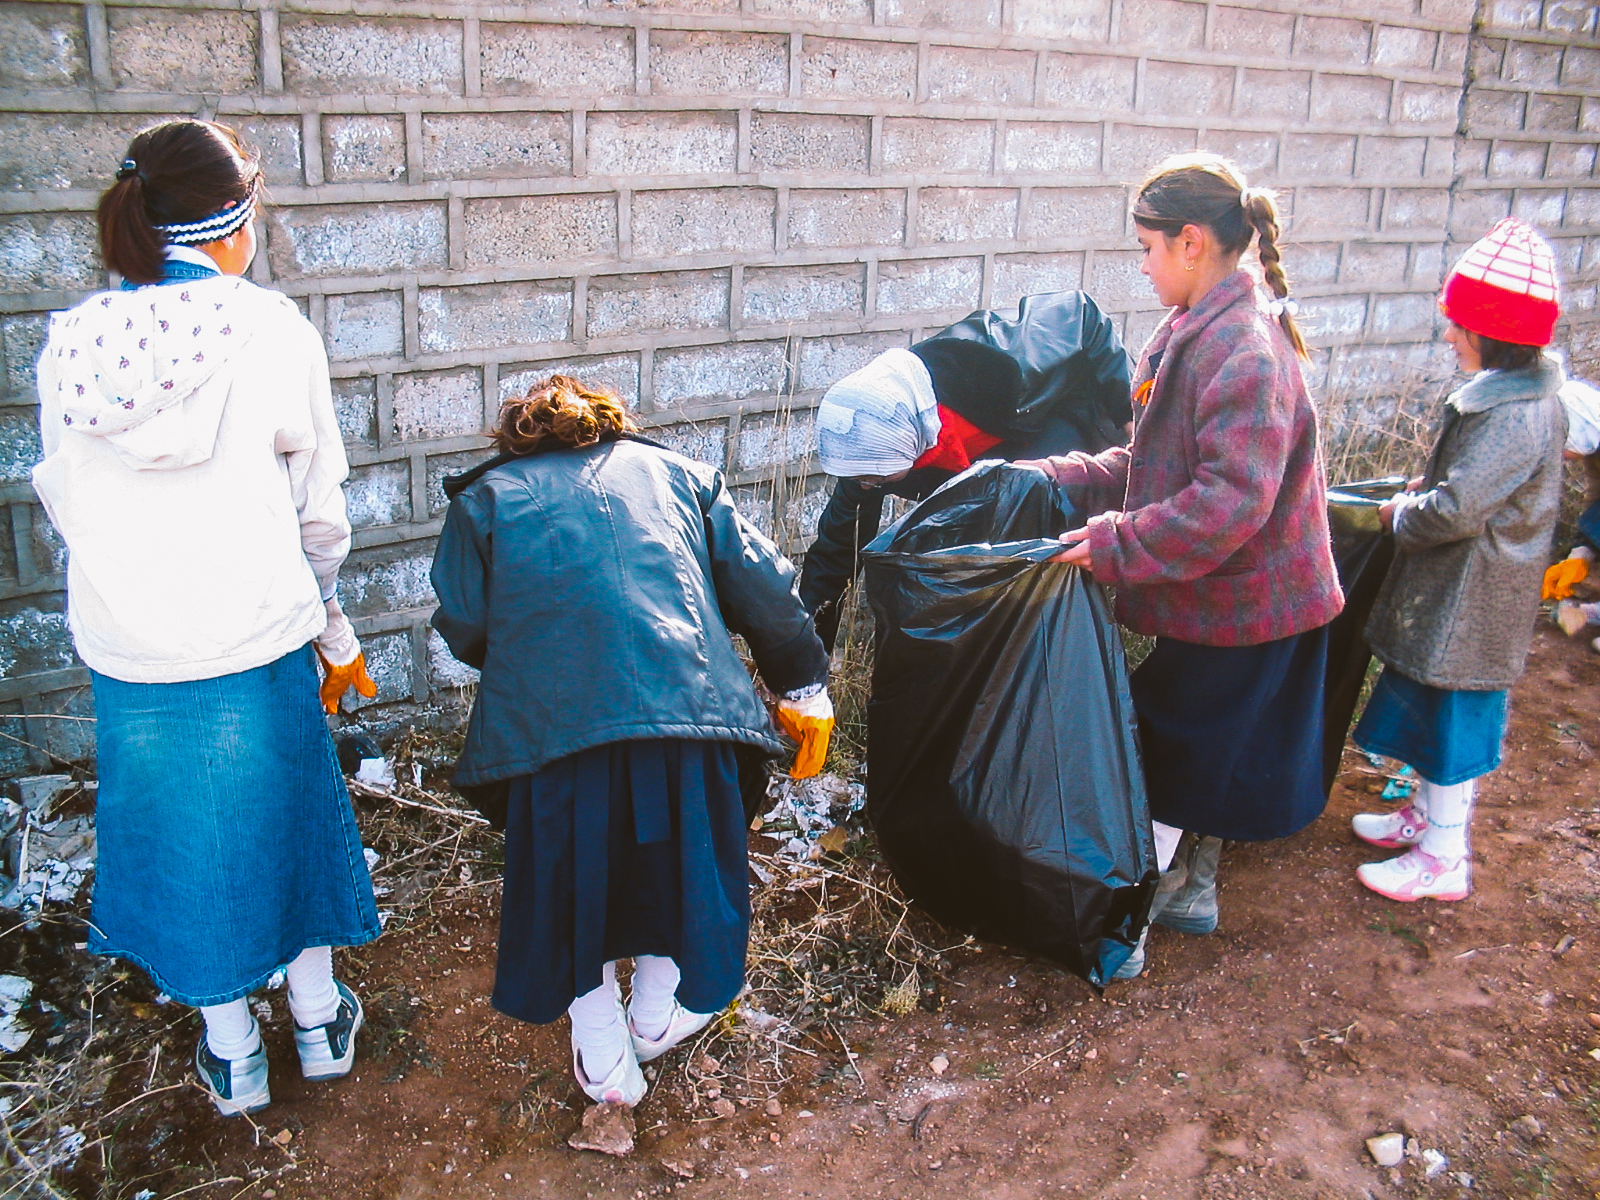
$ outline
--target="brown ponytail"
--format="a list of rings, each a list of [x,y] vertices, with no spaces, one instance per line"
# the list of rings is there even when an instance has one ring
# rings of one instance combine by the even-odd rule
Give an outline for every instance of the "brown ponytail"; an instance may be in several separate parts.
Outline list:
[[[501,452],[527,454],[542,450],[591,446],[603,440],[610,441],[638,429],[622,402],[614,393],[590,388],[571,376],[557,375],[534,387],[524,396],[503,402],[497,426],[491,434]]]
[[[1131,214],[1138,225],[1174,237],[1188,224],[1201,225],[1213,231],[1226,255],[1242,254],[1255,236],[1265,281],[1279,301],[1287,303],[1289,284],[1278,247],[1279,225],[1275,197],[1271,190],[1247,187],[1242,172],[1228,160],[1210,153],[1176,155],[1163,162],[1140,186]],[[1310,356],[1289,307],[1284,307],[1277,318],[1296,353],[1304,359]]]
[[[164,122],[139,132],[131,142],[113,185],[101,196],[97,212],[102,253],[107,266],[135,284],[148,284],[162,279],[166,237],[156,226],[200,221],[228,207],[248,200],[261,186],[259,163],[232,129],[216,123],[187,119]]]

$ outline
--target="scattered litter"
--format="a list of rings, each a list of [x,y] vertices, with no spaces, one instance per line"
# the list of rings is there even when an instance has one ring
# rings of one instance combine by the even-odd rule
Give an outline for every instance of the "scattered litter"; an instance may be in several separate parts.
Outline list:
[[[363,853],[364,859],[369,872],[375,870],[378,864],[381,859],[381,855],[375,850],[369,847],[363,847]]]
[[[949,1069],[950,1061],[946,1056],[941,1054],[932,1059],[930,1063],[930,1069],[935,1076],[942,1076]]]
[[[72,776],[64,774],[45,775],[20,777],[13,781],[22,807],[33,813],[43,815],[57,798],[73,786]]]
[[[1421,1158],[1425,1168],[1425,1178],[1433,1179],[1447,1169],[1449,1165],[1449,1160],[1441,1151],[1429,1148],[1422,1151]]]
[[[270,1001],[264,998],[257,998],[250,1006],[258,1022],[262,1024],[271,1023],[273,1011]]]
[[[1457,1172],[1454,1177],[1459,1186],[1465,1189],[1472,1189],[1475,1185],[1475,1178],[1471,1173],[1465,1172]]]
[[[1399,1133],[1387,1133],[1367,1139],[1366,1146],[1373,1160],[1381,1167],[1398,1167],[1405,1157],[1405,1137]]]
[[[581,1127],[568,1138],[568,1145],[577,1150],[590,1150],[618,1157],[627,1156],[634,1149],[635,1124],[632,1109],[625,1105],[600,1103],[592,1106],[584,1112]]]
[[[20,1022],[20,1015],[32,994],[33,982],[24,977],[15,975],[0,975],[0,1049],[8,1053],[15,1053],[21,1050],[32,1037],[33,1030]]]
[[[266,986],[267,990],[281,990],[287,986],[287,973],[285,968],[280,967],[269,977]]]
[[[1383,799],[1393,801],[1408,799],[1417,785],[1414,767],[1405,764],[1397,773],[1397,777],[1391,779],[1384,788],[1381,795]]]
[[[784,841],[779,856],[799,861],[820,858],[823,853],[837,853],[843,850],[848,838],[845,821],[863,809],[865,802],[865,784],[832,773],[798,781],[783,775],[772,776],[768,786],[768,797],[775,802],[770,811],[761,816],[761,828],[765,836]]]

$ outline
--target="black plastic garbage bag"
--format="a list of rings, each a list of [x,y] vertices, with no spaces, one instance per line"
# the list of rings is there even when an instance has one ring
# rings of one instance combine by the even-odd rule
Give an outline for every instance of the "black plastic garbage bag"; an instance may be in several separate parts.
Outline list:
[[[1339,770],[1343,748],[1360,696],[1371,656],[1364,630],[1394,553],[1393,537],[1384,531],[1378,517],[1378,507],[1406,485],[1403,476],[1348,484],[1329,490],[1327,497],[1329,521],[1337,570],[1346,601],[1341,614],[1330,624],[1325,683],[1325,790],[1330,791]]]
[[[1062,549],[1054,536],[1079,522],[1063,491],[1038,471],[990,460],[954,478],[869,545],[864,555],[867,594],[877,620],[878,638],[868,725],[867,809],[885,858],[908,895],[939,920],[982,937],[1050,958],[1100,988],[1132,951],[1144,926],[1157,872],[1122,643],[1102,590],[1077,568],[1044,561]]]

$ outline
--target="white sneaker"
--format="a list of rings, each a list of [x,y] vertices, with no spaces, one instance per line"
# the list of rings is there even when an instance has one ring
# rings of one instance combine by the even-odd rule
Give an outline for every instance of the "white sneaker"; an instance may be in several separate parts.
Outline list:
[[[1470,856],[1464,856],[1453,863],[1436,858],[1418,847],[1414,847],[1405,854],[1389,860],[1361,865],[1357,870],[1358,880],[1370,889],[1392,900],[1407,902],[1428,898],[1450,901],[1464,900],[1470,893]]]
[[[304,1079],[323,1080],[343,1077],[351,1071],[355,1054],[355,1039],[364,1022],[364,1012],[361,1002],[345,984],[336,980],[335,985],[339,999],[334,1020],[311,1029],[305,1029],[295,1023],[294,1036]]]
[[[1358,838],[1380,848],[1391,849],[1419,845],[1428,827],[1428,820],[1409,804],[1397,811],[1385,814],[1362,813],[1354,816],[1351,823],[1353,831]]]
[[[630,1014],[628,1018],[628,1028],[633,1048],[639,1062],[649,1062],[661,1056],[686,1039],[706,1027],[717,1015],[690,1012],[674,999],[673,1009],[665,1030],[658,1038],[650,1039],[639,1033]]]
[[[195,1053],[195,1068],[200,1081],[222,1115],[231,1116],[259,1111],[270,1103],[267,1058],[263,1043],[250,1055],[234,1060],[222,1059],[210,1050],[206,1034],[202,1031]]]
[[[588,1097],[598,1103],[620,1104],[630,1107],[637,1105],[644,1097],[648,1087],[631,1044],[625,1044],[622,1055],[618,1062],[602,1080],[591,1081],[584,1071],[580,1047],[573,1043],[573,1067],[576,1078],[581,1088]]]

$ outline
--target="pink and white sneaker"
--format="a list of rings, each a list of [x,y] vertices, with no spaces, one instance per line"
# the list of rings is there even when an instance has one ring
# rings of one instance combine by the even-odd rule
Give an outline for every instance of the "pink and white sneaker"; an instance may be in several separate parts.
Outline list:
[[[1453,863],[1436,858],[1418,847],[1412,847],[1408,852],[1393,859],[1361,865],[1356,872],[1361,883],[1378,894],[1395,901],[1410,902],[1426,898],[1444,901],[1460,901],[1470,894],[1470,856],[1464,856]]]
[[[1396,812],[1384,814],[1358,814],[1352,818],[1352,830],[1357,837],[1370,844],[1384,849],[1395,849],[1417,845],[1428,828],[1428,819],[1409,804]]]

